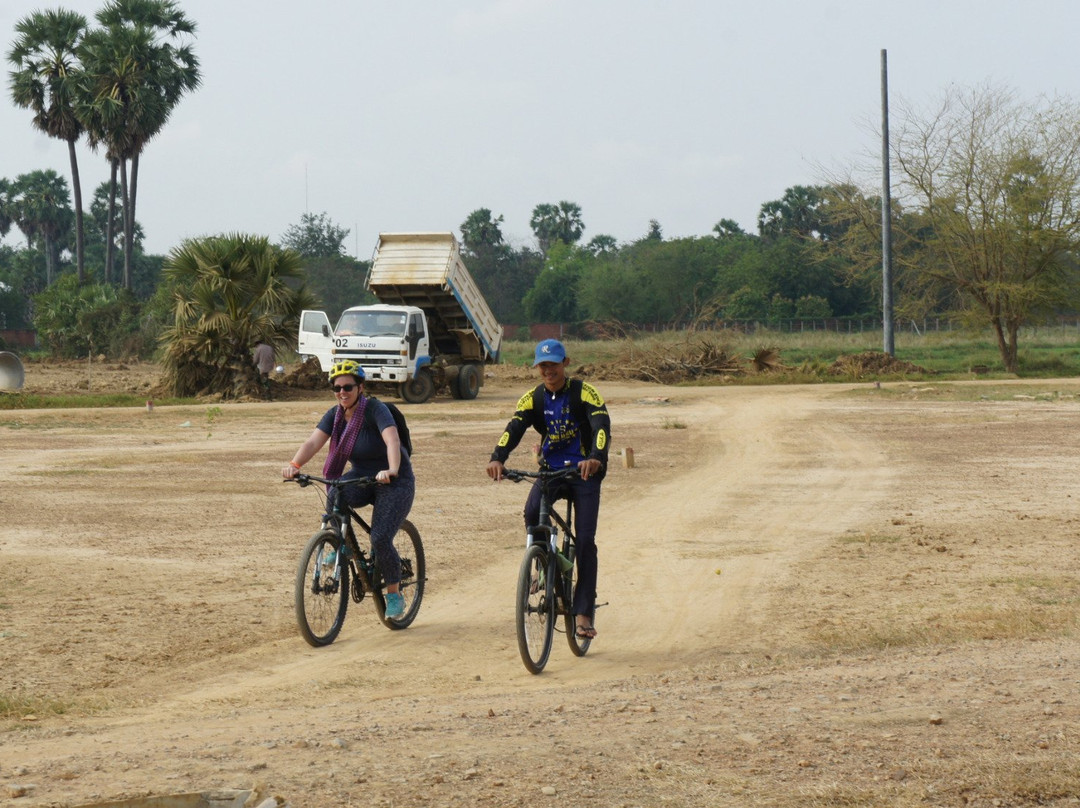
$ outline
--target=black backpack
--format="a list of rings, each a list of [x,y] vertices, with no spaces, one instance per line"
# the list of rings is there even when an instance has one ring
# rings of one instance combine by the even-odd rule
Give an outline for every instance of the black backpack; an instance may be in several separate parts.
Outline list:
[[[410,431],[405,416],[397,406],[391,402],[387,401],[381,401],[387,407],[394,419],[399,436],[401,445],[411,458],[413,455],[413,448]],[[373,410],[365,410],[365,418],[369,419],[372,426],[377,429],[374,422]],[[380,400],[372,396],[368,396],[369,401],[376,401]]]

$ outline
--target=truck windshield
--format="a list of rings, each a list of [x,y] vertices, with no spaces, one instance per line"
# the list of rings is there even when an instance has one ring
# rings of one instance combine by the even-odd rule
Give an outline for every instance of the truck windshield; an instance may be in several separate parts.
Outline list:
[[[335,335],[340,336],[405,336],[406,314],[401,312],[346,311],[341,316],[335,329]]]

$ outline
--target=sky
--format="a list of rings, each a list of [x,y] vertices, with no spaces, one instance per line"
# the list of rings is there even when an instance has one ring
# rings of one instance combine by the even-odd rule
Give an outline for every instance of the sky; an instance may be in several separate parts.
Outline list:
[[[347,230],[346,251],[370,259],[381,231],[454,231],[478,207],[503,217],[502,234],[513,247],[536,246],[528,221],[536,204],[568,201],[581,206],[585,241],[604,233],[623,243],[643,237],[656,219],[665,238],[708,235],[719,220],[730,219],[754,233],[760,207],[796,185],[820,184],[880,156],[881,52],[887,51],[890,110],[901,100],[929,105],[949,87],[1003,86],[1032,101],[1043,95],[1080,99],[1080,4],[1072,0],[860,0],[840,1],[612,0],[178,0],[198,28],[194,43],[204,79],[201,87],[183,100],[141,157],[137,214],[149,253],[166,254],[189,238],[235,232],[263,235],[276,242],[306,213],[321,214]],[[31,127],[31,114],[11,103],[6,63],[0,110],[0,178],[49,167],[71,180],[66,144],[39,134]],[[18,20],[40,9],[61,6],[92,18],[104,0],[51,3],[0,0],[0,35],[7,58]],[[104,156],[79,147],[85,204],[109,172]]]

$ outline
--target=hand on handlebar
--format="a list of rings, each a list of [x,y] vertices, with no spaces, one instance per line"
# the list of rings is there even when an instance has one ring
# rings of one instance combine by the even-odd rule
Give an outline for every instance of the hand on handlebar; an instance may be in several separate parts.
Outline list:
[[[577,465],[582,480],[586,480],[590,477],[600,472],[602,468],[602,461],[593,458],[580,461]]]
[[[489,462],[486,468],[486,473],[492,480],[497,482],[502,480],[505,469],[504,465],[501,461],[493,460]]]

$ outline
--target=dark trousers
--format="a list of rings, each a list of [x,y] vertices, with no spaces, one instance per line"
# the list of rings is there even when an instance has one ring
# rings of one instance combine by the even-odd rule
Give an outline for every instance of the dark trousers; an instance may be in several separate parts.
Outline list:
[[[601,481],[594,477],[588,480],[574,479],[566,481],[554,490],[556,500],[570,499],[574,507],[574,527],[577,555],[577,582],[575,587],[573,608],[574,614],[588,616],[591,620],[595,609],[597,574],[597,549],[595,539],[600,501]],[[541,491],[539,484],[534,484],[527,499],[524,510],[526,529],[539,521]]]
[[[400,557],[393,543],[396,534],[410,511],[415,492],[415,480],[411,477],[405,478],[398,476],[390,484],[369,486],[350,486],[343,489],[345,502],[355,509],[371,504],[373,508],[370,521],[372,552],[387,584],[399,584],[401,577]],[[351,471],[342,478],[357,477],[355,473]],[[332,507],[333,499],[329,496],[328,509]]]

